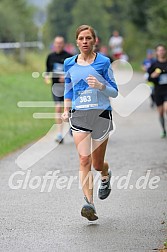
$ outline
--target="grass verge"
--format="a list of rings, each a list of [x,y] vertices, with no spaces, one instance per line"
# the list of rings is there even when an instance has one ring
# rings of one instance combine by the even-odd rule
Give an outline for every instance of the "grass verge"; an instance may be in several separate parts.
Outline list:
[[[32,72],[43,68],[44,71],[45,58],[41,56],[35,55],[31,58],[31,56],[27,57],[30,63],[32,58],[33,62],[32,66],[28,64],[24,66],[16,62],[13,58],[0,55],[0,65],[4,65],[1,69],[0,80],[0,99],[1,103],[0,110],[1,119],[0,130],[0,158],[7,154],[21,147],[46,134],[53,124],[55,122],[51,119],[44,119],[42,120],[33,118],[33,112],[54,112],[54,108],[19,108],[16,104],[20,101],[52,101],[51,92],[51,87],[45,85],[42,77],[35,79],[32,76]],[[34,67],[35,63],[38,64]]]

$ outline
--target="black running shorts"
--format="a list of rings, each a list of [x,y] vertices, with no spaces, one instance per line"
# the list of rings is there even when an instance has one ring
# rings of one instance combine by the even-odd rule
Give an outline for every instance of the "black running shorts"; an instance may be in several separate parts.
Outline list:
[[[63,102],[64,100],[64,85],[62,84],[56,83],[52,85],[52,90],[51,88],[53,99],[55,102]]]
[[[156,105],[159,106],[163,105],[164,102],[167,102],[167,92],[163,94],[164,93],[159,94],[155,92],[154,96]]]

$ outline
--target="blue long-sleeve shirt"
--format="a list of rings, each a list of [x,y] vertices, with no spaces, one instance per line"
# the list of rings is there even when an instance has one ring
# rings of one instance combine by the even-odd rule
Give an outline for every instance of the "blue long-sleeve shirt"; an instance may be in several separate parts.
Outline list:
[[[89,65],[84,66],[77,63],[77,55],[71,57],[66,59],[64,63],[65,80],[65,84],[64,99],[72,99],[72,109],[82,109],[86,110],[91,108],[94,109],[101,109],[106,110],[104,109],[112,110],[110,102],[109,97],[115,98],[118,94],[118,89],[114,79],[110,61],[110,59],[99,53],[97,53],[96,57],[93,63]],[[100,91],[100,90],[89,87],[86,79],[89,75],[93,76],[100,82],[106,86],[105,90]]]

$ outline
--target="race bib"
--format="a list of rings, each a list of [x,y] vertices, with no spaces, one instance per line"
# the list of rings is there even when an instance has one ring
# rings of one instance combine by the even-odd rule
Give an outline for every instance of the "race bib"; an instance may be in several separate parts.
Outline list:
[[[96,107],[98,106],[97,91],[96,89],[86,89],[88,90],[80,91],[76,91],[75,97],[76,96],[75,102],[75,106],[77,109],[82,108],[91,108]]]
[[[167,74],[161,74],[159,77],[159,84],[162,85],[167,85]]]
[[[59,63],[54,63],[53,66],[53,73],[55,78],[56,76],[54,75],[64,75],[63,66],[63,64]]]

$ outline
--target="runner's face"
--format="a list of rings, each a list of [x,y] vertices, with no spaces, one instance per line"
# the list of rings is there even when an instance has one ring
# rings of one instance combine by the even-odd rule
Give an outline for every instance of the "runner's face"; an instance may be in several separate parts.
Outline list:
[[[157,57],[160,58],[166,58],[167,54],[167,53],[166,49],[162,46],[158,46],[160,47],[157,47],[156,52]]]
[[[64,42],[63,38],[56,38],[54,42],[54,51],[58,53],[62,52],[64,48]]]
[[[90,53],[93,49],[94,44],[95,46],[95,39],[94,39],[90,30],[87,30],[80,32],[79,36],[78,34],[77,43],[78,47],[80,51],[80,52],[85,53]]]

